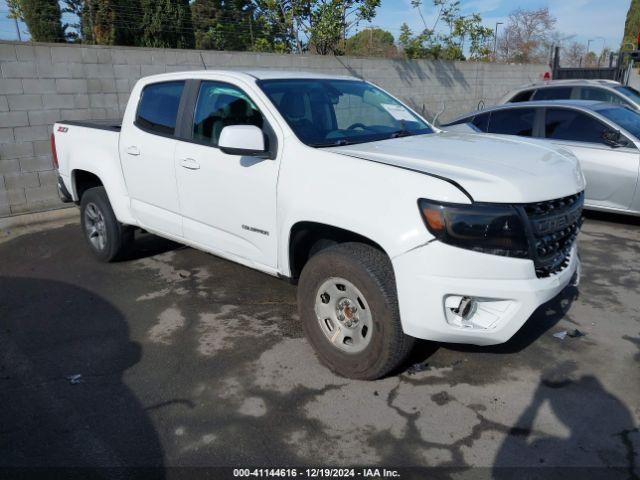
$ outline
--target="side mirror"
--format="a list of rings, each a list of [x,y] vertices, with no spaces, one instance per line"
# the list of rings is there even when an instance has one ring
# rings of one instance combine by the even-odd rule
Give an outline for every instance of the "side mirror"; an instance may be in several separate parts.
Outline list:
[[[252,125],[235,125],[224,127],[222,130],[218,142],[218,146],[221,151],[229,155],[252,156],[262,156],[267,154],[264,135],[261,129]]]
[[[617,148],[627,146],[627,142],[621,134],[621,132],[616,130],[608,130],[602,133],[602,137],[603,141],[609,146],[613,148]]]

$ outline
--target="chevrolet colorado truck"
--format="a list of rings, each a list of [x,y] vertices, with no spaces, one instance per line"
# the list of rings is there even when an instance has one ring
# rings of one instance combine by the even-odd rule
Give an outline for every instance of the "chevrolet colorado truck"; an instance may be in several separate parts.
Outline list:
[[[51,138],[61,197],[80,205],[82,230],[91,251],[102,261],[112,261],[125,252],[138,228],[296,283],[300,318],[306,334],[321,361],[337,373],[350,378],[375,379],[392,372],[403,362],[416,338],[488,346],[509,340],[539,306],[558,294],[578,273],[577,237],[582,217],[584,178],[575,156],[557,147],[521,138],[442,132],[397,99],[371,83],[355,78],[291,72],[192,71],[146,77],[134,86],[122,122],[58,122]]]

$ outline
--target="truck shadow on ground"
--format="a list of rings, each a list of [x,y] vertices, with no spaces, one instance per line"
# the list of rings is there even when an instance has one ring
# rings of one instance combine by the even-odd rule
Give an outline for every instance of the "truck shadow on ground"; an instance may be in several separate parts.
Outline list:
[[[123,373],[141,360],[140,345],[130,341],[128,325],[123,315],[111,304],[92,292],[63,282],[32,278],[0,277],[0,317],[3,321],[0,336],[0,419],[0,468],[39,468],[34,474],[39,476],[54,475],[94,478],[131,478],[137,474],[130,469],[136,465],[154,468],[154,478],[163,478],[163,450],[154,427],[143,406],[122,380]],[[64,473],[49,468],[73,469]]]
[[[638,433],[638,428],[634,425],[633,416],[621,400],[606,390],[595,376],[587,375],[572,379],[574,366],[561,364],[545,371],[529,405],[522,411],[514,425],[506,431],[507,435],[496,455],[492,477],[496,479],[531,478],[588,478],[601,479],[622,478],[636,480],[640,478],[633,439]],[[550,425],[548,420],[541,422],[536,419],[541,415],[548,418],[549,414],[557,421]],[[544,467],[552,464],[556,468],[534,469],[530,467]],[[593,465],[602,465],[596,469]]]
[[[119,262],[127,262],[151,257],[171,251],[177,250],[183,248],[189,248],[184,245],[149,233],[137,231],[135,233],[135,240],[128,250],[121,258]]]

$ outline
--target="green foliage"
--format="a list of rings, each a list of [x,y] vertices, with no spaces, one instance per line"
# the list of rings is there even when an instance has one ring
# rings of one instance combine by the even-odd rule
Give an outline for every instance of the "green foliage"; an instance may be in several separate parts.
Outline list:
[[[624,30],[624,34],[622,48],[624,50],[635,50],[637,47],[637,37],[640,32],[640,0],[631,0],[630,6],[626,18]]]
[[[493,36],[493,31],[489,28],[482,25],[482,19],[479,13],[466,16],[462,16],[460,12],[460,2],[451,0],[433,0],[433,4],[436,8],[438,13],[433,26],[428,26],[422,13],[422,0],[412,0],[411,3],[413,7],[419,14],[426,28],[418,34],[414,34],[405,22],[401,27],[399,42],[406,57],[411,59],[456,60],[466,60],[464,53],[466,46],[472,59],[478,60],[487,58],[490,52],[489,41]],[[445,23],[449,33],[437,33],[438,23]]]
[[[249,50],[255,41],[254,30],[260,31],[260,26],[256,24],[254,17],[254,8],[251,0],[236,0],[232,1],[218,0],[195,0],[191,5],[196,48],[219,50],[235,50],[240,51]]]
[[[389,32],[379,28],[367,28],[348,38],[346,44],[346,54],[355,56],[384,57],[393,56],[396,52],[395,41],[393,35]]]
[[[90,43],[102,45],[137,45],[140,37],[140,12],[141,6],[138,0],[76,0],[72,2],[67,0],[67,7],[79,16],[80,20],[79,25],[80,34],[84,43]]]
[[[142,12],[140,46],[163,48],[195,48],[195,42],[191,10],[188,0],[141,0]]]
[[[64,29],[61,22],[61,10],[57,0],[8,0],[7,5],[9,8],[9,17],[18,19],[24,21],[28,28],[33,41],[46,42],[60,42],[65,41]]]

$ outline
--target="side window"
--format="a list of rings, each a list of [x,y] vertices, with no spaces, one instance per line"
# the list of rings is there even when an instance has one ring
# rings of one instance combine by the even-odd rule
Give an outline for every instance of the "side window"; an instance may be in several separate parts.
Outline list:
[[[529,101],[533,92],[533,90],[526,90],[517,94],[513,97],[510,99],[508,103],[517,103],[522,102]]]
[[[607,90],[601,88],[587,87],[582,87],[580,93],[580,98],[584,100],[590,100],[599,101],[616,104],[622,104],[623,102],[618,95],[614,93]]]
[[[514,108],[512,109],[498,110],[491,112],[491,116],[489,124],[488,132],[491,133],[514,135],[529,137],[533,135],[534,122],[536,110],[532,108]]]
[[[570,99],[571,97],[573,87],[551,87],[549,88],[542,88],[537,90],[532,99],[538,101],[547,100],[555,100]]]
[[[181,97],[185,83],[182,81],[168,82],[147,85],[143,90],[141,96],[138,106],[136,118],[136,125],[144,129],[164,135],[174,135],[178,112]]]
[[[604,124],[588,115],[578,111],[567,109],[558,109],[546,108],[545,129],[545,134],[546,138],[579,142],[598,143],[604,143],[602,136],[604,132],[609,129]]]
[[[220,82],[210,81],[201,82],[193,120],[193,140],[217,147],[220,134],[224,127],[234,125],[252,125],[262,128],[264,123],[263,116],[250,98],[241,90],[235,86]]]
[[[475,126],[481,131],[483,132],[487,132],[487,130],[489,122],[489,118],[490,114],[488,113],[483,113],[485,114],[476,115],[473,119],[471,123]]]

